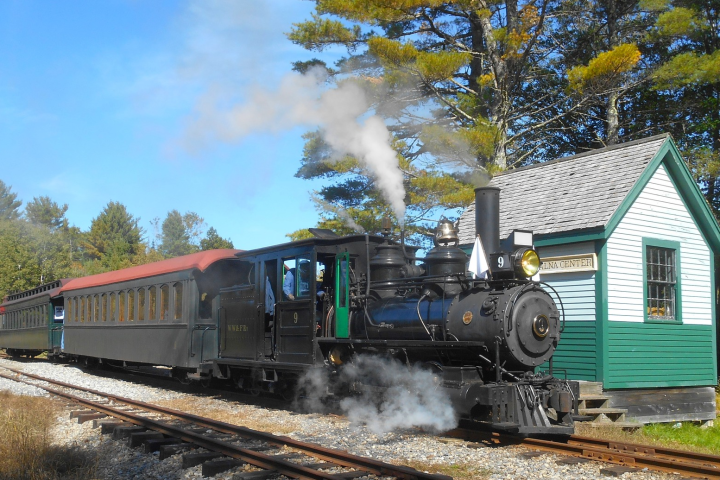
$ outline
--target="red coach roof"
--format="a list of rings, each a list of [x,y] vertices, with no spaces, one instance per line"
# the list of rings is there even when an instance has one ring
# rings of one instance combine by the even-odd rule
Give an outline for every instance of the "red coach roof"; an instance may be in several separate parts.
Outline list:
[[[220,260],[235,258],[236,254],[242,251],[234,249],[219,249],[205,251],[178,257],[110,272],[73,279],[68,282],[62,287],[61,291],[68,291],[149,277],[169,273],[195,269],[203,271],[212,264]]]

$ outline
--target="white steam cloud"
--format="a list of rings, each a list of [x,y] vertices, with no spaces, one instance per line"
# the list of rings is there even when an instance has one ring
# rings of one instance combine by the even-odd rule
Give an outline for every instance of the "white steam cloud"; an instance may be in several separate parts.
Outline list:
[[[339,384],[360,386],[360,395],[345,397],[340,401],[339,406],[343,413],[355,424],[364,424],[369,430],[378,435],[399,429],[419,427],[435,433],[446,431],[456,427],[458,418],[446,393],[436,382],[431,372],[413,366],[409,368],[395,360],[362,355],[354,357],[353,363],[344,365],[340,371],[339,378],[332,379]],[[300,405],[307,410],[319,412],[325,411],[328,400],[327,392],[333,389],[326,371],[318,369],[307,372],[300,381],[300,386],[306,395],[298,400]]]
[[[312,197],[313,201],[320,205],[324,208],[336,214],[338,218],[350,228],[356,232],[361,234],[365,233],[365,229],[362,226],[358,225],[346,210],[340,207],[329,202],[325,201],[317,195],[313,193]]]
[[[376,115],[366,116],[370,104],[363,90],[355,83],[347,81],[330,90],[323,88],[327,73],[321,68],[315,68],[303,75],[292,73],[285,76],[276,91],[256,86],[249,93],[247,101],[222,109],[217,95],[208,94],[198,103],[196,115],[188,128],[185,143],[189,149],[195,150],[214,140],[234,142],[254,133],[271,131],[275,132],[298,127],[319,127],[325,140],[339,159],[346,155],[352,155],[365,165],[402,225],[405,213],[403,177],[396,153],[391,147],[391,135],[382,119]]]

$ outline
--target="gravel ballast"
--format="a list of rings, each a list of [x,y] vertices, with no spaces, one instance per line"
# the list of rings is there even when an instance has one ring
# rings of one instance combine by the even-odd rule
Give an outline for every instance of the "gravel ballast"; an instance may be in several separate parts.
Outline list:
[[[564,465],[555,463],[562,457],[551,454],[545,454],[529,459],[523,455],[530,451],[522,447],[490,447],[436,436],[412,429],[377,435],[360,425],[352,425],[345,417],[317,414],[299,414],[288,409],[267,408],[245,404],[218,396],[196,395],[140,384],[135,377],[131,381],[115,379],[86,373],[75,366],[38,361],[23,363],[0,358],[0,367],[6,367],[101,391],[150,403],[161,403],[179,401],[198,404],[213,414],[220,412],[246,421],[248,426],[260,420],[271,426],[265,429],[272,433],[289,436],[298,440],[314,443],[395,464],[420,462],[412,465],[454,465],[473,472],[473,476],[494,480],[509,479],[548,479],[581,480],[618,478],[601,474],[600,470],[611,465],[598,462]],[[134,450],[93,428],[91,422],[79,424],[64,411],[58,418],[55,434],[56,442],[75,448],[83,449],[98,455],[100,465],[98,479],[190,479],[202,477],[200,466],[182,470],[180,454],[159,462],[157,454],[144,454],[140,449]],[[20,395],[48,395],[42,389],[0,378],[0,390]],[[677,476],[646,471],[624,473],[620,478],[635,480],[658,480],[677,479]],[[240,470],[236,469],[213,477],[220,479],[232,479]]]

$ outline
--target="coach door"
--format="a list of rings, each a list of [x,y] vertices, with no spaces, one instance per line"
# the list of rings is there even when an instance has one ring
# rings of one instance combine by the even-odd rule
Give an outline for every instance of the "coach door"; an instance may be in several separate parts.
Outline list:
[[[256,359],[257,353],[257,341],[259,333],[257,318],[260,302],[258,302],[257,281],[258,272],[254,264],[247,263],[247,268],[243,268],[239,284],[220,290],[220,306],[218,312],[221,333],[219,349],[221,358],[235,358]]]
[[[281,297],[276,306],[275,315],[277,324],[276,335],[277,359],[281,362],[302,363],[306,364],[313,363],[314,344],[313,343],[316,325],[315,318],[315,267],[314,260],[310,254],[306,254],[282,259],[281,269],[283,277]]]

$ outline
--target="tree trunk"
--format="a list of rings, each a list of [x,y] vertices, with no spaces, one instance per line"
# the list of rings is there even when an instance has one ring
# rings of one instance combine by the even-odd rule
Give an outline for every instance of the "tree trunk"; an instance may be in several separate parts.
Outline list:
[[[606,106],[606,145],[613,145],[619,142],[619,120],[618,107],[619,93],[616,91],[612,91],[607,95]]]

